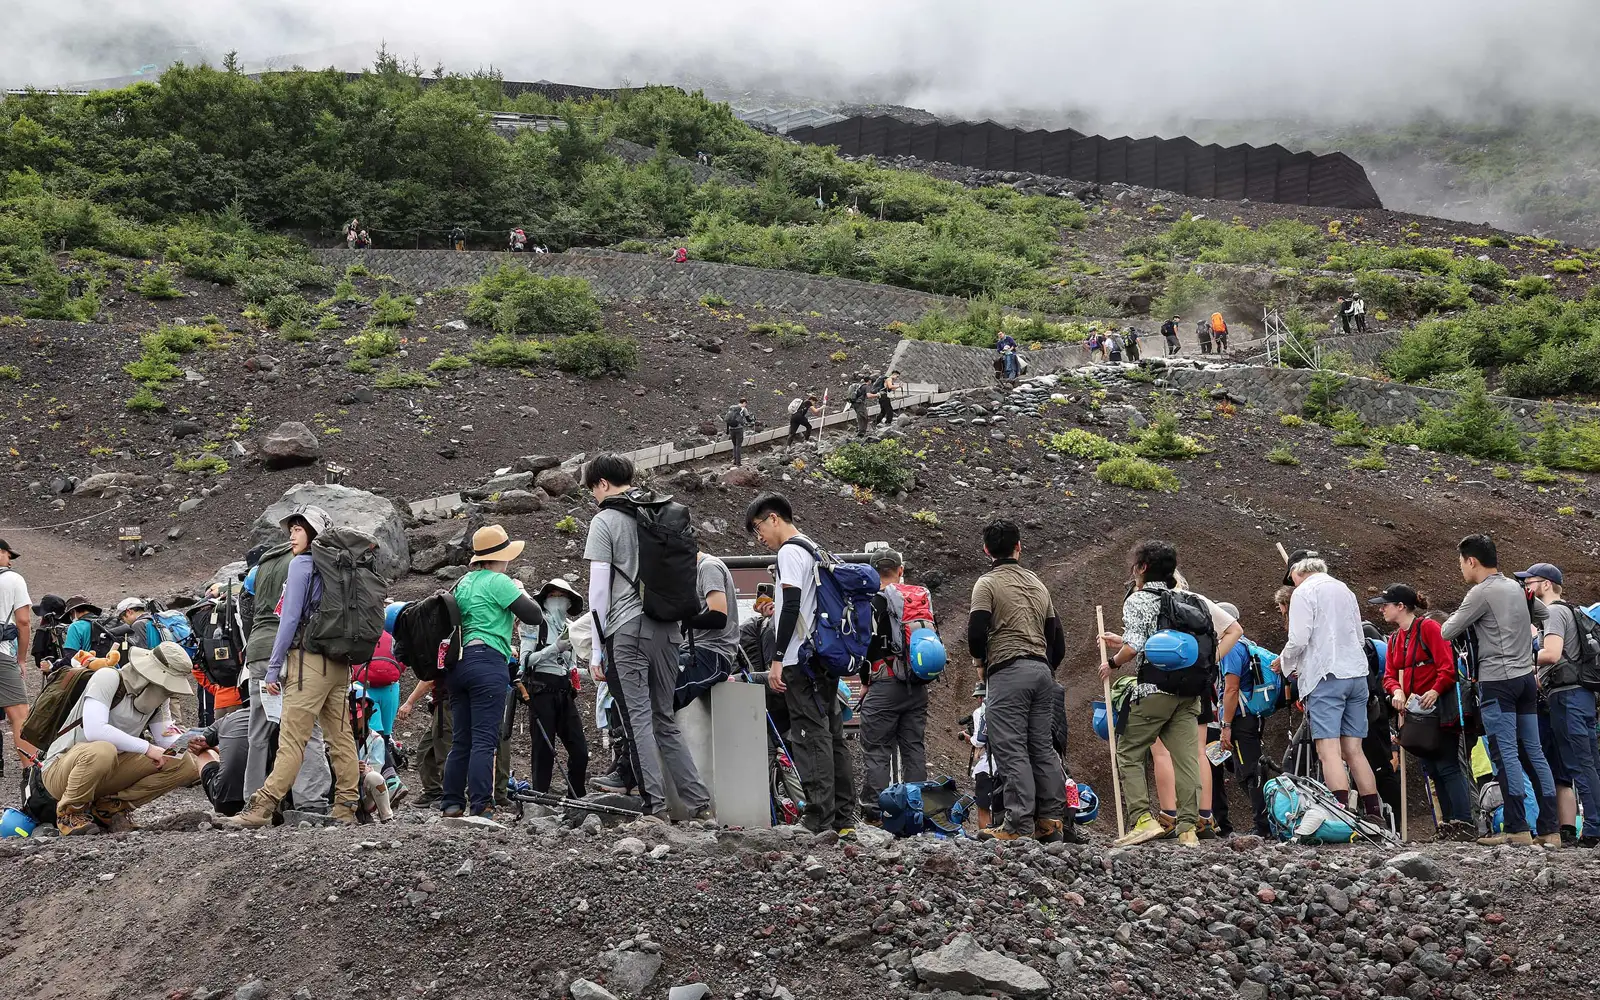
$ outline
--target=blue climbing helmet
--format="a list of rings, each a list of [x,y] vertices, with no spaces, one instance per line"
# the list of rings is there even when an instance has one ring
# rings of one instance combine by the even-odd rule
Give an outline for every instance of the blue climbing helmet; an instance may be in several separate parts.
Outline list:
[[[402,609],[406,606],[406,602],[392,602],[386,607],[384,630],[392,635],[396,621]]]
[[[924,627],[913,630],[910,636],[908,648],[908,657],[912,674],[919,680],[931,681],[940,676],[947,663],[947,654],[941,639],[933,629]]]
[[[1076,814],[1076,823],[1090,823],[1098,817],[1100,803],[1097,795],[1089,784],[1082,782],[1077,783],[1079,802]]]
[[[1148,662],[1159,669],[1169,671],[1185,669],[1194,666],[1199,657],[1199,647],[1195,636],[1189,633],[1165,628],[1148,637],[1142,653]]]
[[[1120,724],[1124,717],[1133,691],[1137,684],[1136,678],[1129,676],[1122,676],[1112,682],[1112,701],[1116,708],[1116,720]],[[1108,721],[1109,717],[1105,702],[1098,699],[1092,702],[1092,725],[1096,734],[1100,739],[1109,741]]]

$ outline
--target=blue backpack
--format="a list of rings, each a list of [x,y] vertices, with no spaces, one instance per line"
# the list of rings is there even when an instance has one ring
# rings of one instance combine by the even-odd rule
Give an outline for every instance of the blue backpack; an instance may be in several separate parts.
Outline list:
[[[1240,703],[1244,711],[1252,717],[1263,718],[1272,714],[1280,707],[1284,700],[1283,679],[1272,667],[1278,655],[1245,639],[1240,639],[1249,654],[1249,661],[1245,669],[1245,675],[1241,678]]]
[[[873,599],[880,589],[880,577],[872,566],[842,562],[805,539],[796,537],[782,544],[797,544],[816,560],[817,615],[802,649],[806,660],[821,666],[828,676],[836,678],[857,675],[869,665],[868,651],[873,632]]]
[[[157,611],[151,616],[151,620],[161,641],[172,641],[178,643],[192,658],[199,654],[199,644],[187,615],[180,611],[170,610]]]
[[[962,827],[972,803],[971,797],[960,793],[953,778],[947,776],[937,780],[893,784],[879,793],[878,802],[884,830],[898,837],[912,837],[924,832],[932,832],[944,836],[961,836]]]
[[[1287,841],[1298,839],[1304,843],[1351,843],[1359,838],[1349,813],[1341,809],[1333,809],[1315,800],[1332,794],[1311,778],[1284,774],[1267,781],[1263,789],[1270,828],[1278,840]],[[1315,795],[1314,789],[1321,789],[1322,796]]]

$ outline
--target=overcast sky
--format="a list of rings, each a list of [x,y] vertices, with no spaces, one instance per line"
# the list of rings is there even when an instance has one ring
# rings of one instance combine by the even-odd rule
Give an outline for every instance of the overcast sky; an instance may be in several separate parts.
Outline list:
[[[585,4],[492,0],[7,0],[0,40],[0,76],[8,85],[53,83],[122,74],[161,57],[176,40],[216,53],[236,48],[248,66],[285,53],[312,53],[307,64],[360,68],[381,39],[399,55],[461,71],[492,63],[511,79],[544,79],[601,86],[714,78],[836,99],[870,96],[950,114],[977,116],[1020,107],[1054,114],[1086,110],[1106,124],[1281,115],[1366,120],[1429,109],[1461,114],[1512,101],[1577,105],[1600,111],[1595,55],[1600,52],[1600,0],[1012,0],[810,0],[806,3],[607,0]]]

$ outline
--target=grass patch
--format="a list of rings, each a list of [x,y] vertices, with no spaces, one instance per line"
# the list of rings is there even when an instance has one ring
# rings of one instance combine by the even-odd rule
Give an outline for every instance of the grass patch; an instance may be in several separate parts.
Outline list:
[[[151,412],[163,410],[167,407],[165,402],[156,396],[150,385],[144,385],[131,397],[125,400],[126,409],[136,412]]]
[[[1270,463],[1283,466],[1300,466],[1301,462],[1286,443],[1280,442],[1272,450],[1267,453],[1266,458]]]
[[[1095,472],[1096,479],[1104,483],[1126,487],[1131,489],[1176,492],[1180,484],[1174,472],[1160,465],[1142,458],[1124,456],[1109,459],[1099,464]]]
[[[374,387],[381,390],[401,390],[425,388],[436,388],[438,383],[419,372],[403,368],[393,367],[380,372],[374,380]]]
[[[217,455],[208,453],[189,458],[178,458],[173,461],[173,472],[188,474],[198,474],[221,475],[229,471],[229,463]]]
[[[345,344],[353,348],[357,358],[374,359],[388,356],[397,353],[400,349],[399,337],[389,327],[370,327],[361,333],[346,340]]]
[[[373,326],[390,327],[404,327],[415,318],[415,312],[410,303],[385,290],[374,300],[370,322]]]
[[[1133,448],[1114,442],[1100,435],[1078,428],[1073,428],[1051,437],[1050,445],[1054,451],[1077,458],[1102,462],[1115,457],[1125,457],[1134,455]]]
[[[8,364],[6,365],[0,365],[0,381],[20,381],[22,374],[21,370],[18,366]]]
[[[1347,460],[1347,466],[1351,469],[1374,471],[1382,471],[1388,468],[1384,455],[1383,445],[1379,444],[1373,444],[1366,455],[1358,458],[1351,458]]]
[[[912,456],[898,440],[886,439],[881,441],[865,443],[851,442],[836,449],[824,462],[824,470],[845,482],[885,494],[893,494],[911,489],[915,484],[915,473]]]
[[[1552,484],[1560,481],[1560,476],[1541,465],[1526,467],[1522,472],[1520,477],[1522,482],[1533,484]]]
[[[470,367],[473,359],[465,355],[456,354],[447,349],[431,362],[428,366],[429,371],[457,371]]]
[[[279,328],[279,338],[292,343],[301,343],[313,341],[318,339],[318,330],[310,328],[298,321],[290,321]]]
[[[468,356],[474,363],[489,367],[530,367],[540,362],[545,352],[544,346],[539,341],[519,339],[510,334],[501,334],[487,340],[474,342]]]
[[[1278,421],[1281,426],[1293,428],[1299,428],[1304,426],[1305,420],[1301,416],[1293,414],[1281,414]]]

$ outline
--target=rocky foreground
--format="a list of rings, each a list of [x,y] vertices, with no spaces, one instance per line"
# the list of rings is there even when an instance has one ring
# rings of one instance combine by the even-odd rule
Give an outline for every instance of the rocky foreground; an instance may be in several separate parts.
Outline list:
[[[1104,848],[891,839],[873,830],[845,842],[792,829],[744,832],[695,827],[602,829],[596,817],[574,830],[549,817],[497,830],[466,829],[414,812],[392,826],[224,834],[193,812],[168,818],[169,830],[110,837],[0,842],[0,903],[5,909],[0,976],[16,997],[262,1000],[273,998],[734,997],[764,998],[941,996],[1270,998],[1595,996],[1594,858],[1586,851],[1432,846],[1399,854],[1361,847],[1311,849],[1240,838],[1189,849],[1163,845],[1123,852]]]

